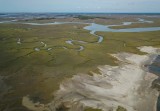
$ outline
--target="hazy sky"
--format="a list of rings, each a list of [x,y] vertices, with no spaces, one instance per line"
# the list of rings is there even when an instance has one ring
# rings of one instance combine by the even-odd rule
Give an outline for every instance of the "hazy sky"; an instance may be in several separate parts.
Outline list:
[[[160,12],[160,0],[0,0],[0,12]]]

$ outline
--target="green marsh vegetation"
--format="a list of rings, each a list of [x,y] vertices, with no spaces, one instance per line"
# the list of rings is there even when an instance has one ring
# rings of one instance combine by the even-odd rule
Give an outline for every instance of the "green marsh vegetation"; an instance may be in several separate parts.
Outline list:
[[[104,40],[102,44],[103,44],[102,47],[103,47],[105,51],[106,50],[110,51],[110,53],[125,52],[129,52],[139,54],[143,54],[143,53],[139,51],[136,47],[145,46],[151,46],[160,47],[160,38],[159,40],[160,34],[159,36],[160,31],[156,31],[152,32],[148,32],[134,33],[136,32],[131,33],[117,32],[118,33],[111,32],[107,33],[103,32],[97,32],[97,34],[103,36],[104,38]]]
[[[128,111],[126,109],[120,106],[119,105],[116,111]]]
[[[83,111],[103,111],[100,109],[95,109],[91,108],[87,108]]]
[[[101,19],[113,19],[111,20],[115,19],[111,17],[97,16],[94,16],[84,15],[80,15],[76,17],[73,18],[77,18],[81,20],[96,19],[94,18]]]
[[[160,22],[159,18],[146,18],[144,17],[145,20],[149,21],[153,21],[153,23],[134,23],[130,25],[117,26],[113,26],[109,28],[116,29],[120,29],[133,28],[137,28],[150,27],[159,27],[160,25],[159,26]],[[128,20],[129,22],[132,20]],[[139,22],[137,21],[139,20],[135,21],[135,22]]]
[[[153,46],[160,47],[160,31],[153,32],[135,33],[127,33],[97,32],[97,34],[104,37],[104,41],[100,44],[96,43],[98,38],[92,35],[87,31],[82,28],[86,25],[76,24],[50,25],[48,26],[35,26],[20,24],[0,24],[0,76],[6,77],[4,80],[7,85],[11,88],[0,101],[0,111],[7,107],[10,108],[18,108],[25,111],[24,107],[19,107],[23,96],[30,95],[34,101],[39,101],[43,103],[47,102],[53,99],[52,94],[59,88],[59,84],[66,78],[72,77],[72,75],[79,73],[86,73],[92,70],[97,72],[97,65],[118,65],[113,61],[117,61],[109,55],[112,53],[125,52],[129,52],[134,53],[143,54],[136,49],[136,47],[143,46]],[[87,42],[86,44],[75,41],[72,43],[75,45],[67,44],[66,41],[69,40],[79,40]],[[78,51],[80,45],[84,47],[84,50]],[[34,50],[39,47],[38,51]],[[21,43],[16,43],[20,40]],[[53,48],[49,51],[48,48]],[[46,44],[45,47],[42,42]]]

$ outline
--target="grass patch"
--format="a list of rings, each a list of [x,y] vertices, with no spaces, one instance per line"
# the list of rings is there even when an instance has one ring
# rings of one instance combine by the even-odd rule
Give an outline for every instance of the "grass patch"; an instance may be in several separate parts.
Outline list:
[[[118,106],[117,110],[115,111],[128,111],[126,109],[121,106]]]
[[[91,108],[87,108],[83,111],[103,111],[100,109],[95,109]]]
[[[160,31],[153,32],[137,33],[127,33],[97,32],[97,34],[104,37],[104,41],[100,44],[96,43],[97,37],[92,35],[87,31],[82,28],[86,25],[76,24],[50,25],[51,26],[35,26],[20,24],[0,24],[0,52],[1,50],[0,59],[0,76],[9,76],[5,80],[6,83],[13,88],[12,93],[7,95],[1,99],[0,103],[0,107],[11,107],[9,103],[13,103],[13,99],[15,102],[14,107],[20,107],[21,105],[20,101],[23,96],[29,95],[33,96],[40,97],[41,102],[47,102],[52,100],[52,96],[53,92],[59,88],[60,82],[66,78],[71,77],[75,74],[80,73],[86,73],[92,70],[94,72],[98,72],[97,67],[99,65],[118,65],[113,61],[116,61],[115,58],[111,57],[109,53],[128,52],[140,54],[145,54],[141,52],[135,47],[144,46],[153,46],[160,47]],[[67,40],[78,40],[88,42],[87,44],[75,41],[73,46],[64,42]],[[85,49],[81,52],[77,51],[79,49],[79,45],[83,45]],[[20,38],[21,40],[21,44],[17,44],[17,40]],[[44,42],[48,46],[45,46],[40,42]],[[35,51],[35,48],[39,48],[39,51]],[[91,109],[86,109],[86,111],[90,111]],[[52,50],[48,50],[48,48],[52,48]],[[100,111],[98,109],[94,111]],[[9,100],[6,98],[10,98]]]
[[[120,29],[133,28],[138,28],[151,27],[160,27],[159,23],[160,25],[160,21],[159,18],[153,18],[155,19],[151,18],[143,18],[146,20],[153,21],[153,23],[134,23],[130,25],[114,26],[113,26],[109,28],[116,29]]]

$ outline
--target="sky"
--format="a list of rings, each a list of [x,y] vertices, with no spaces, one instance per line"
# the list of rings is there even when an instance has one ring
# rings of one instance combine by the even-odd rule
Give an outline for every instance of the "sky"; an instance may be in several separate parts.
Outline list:
[[[153,12],[160,13],[160,0],[0,0],[0,12],[104,12],[108,13],[113,12],[118,13],[116,12],[121,12],[142,13],[140,12],[147,13],[151,13]]]

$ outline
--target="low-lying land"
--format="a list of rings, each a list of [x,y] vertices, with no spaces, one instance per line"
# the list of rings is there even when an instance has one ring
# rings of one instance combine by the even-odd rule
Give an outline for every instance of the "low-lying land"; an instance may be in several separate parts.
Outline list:
[[[137,21],[134,23],[130,25],[122,26],[113,26],[109,28],[118,29],[123,29],[132,28],[136,28],[149,27],[159,27],[160,21],[160,19],[156,18],[148,18],[144,17],[144,19],[150,21],[155,21],[152,23],[136,23]]]
[[[101,109],[104,111],[156,111],[156,103],[158,96],[158,91],[151,88],[152,83],[157,77],[157,76],[148,72],[147,71],[144,66],[151,63],[159,53],[159,48],[148,47],[147,46],[141,47],[137,48],[141,51],[149,54],[144,55],[140,55],[129,53],[124,53],[112,54],[112,56],[118,59],[119,66],[114,66],[106,65],[98,67],[100,74],[95,73],[91,76],[86,74],[81,74],[75,75],[71,78],[61,83],[60,88],[54,95],[55,96],[54,100],[50,103],[46,105],[38,103],[33,103],[28,96],[23,97],[23,101],[22,104],[28,108],[34,111],[44,111],[42,110],[51,111],[56,111],[62,109],[65,111],[78,111],[91,110],[87,107],[91,107],[96,110]],[[39,105],[36,108],[35,105]]]
[[[147,54],[138,50],[137,47],[144,46],[149,46],[160,47],[160,31],[150,32],[129,33],[111,32],[96,32],[96,34],[103,36],[104,40],[99,44],[97,42],[98,38],[93,35],[88,31],[82,28],[88,24],[68,24],[54,25],[36,26],[24,24],[20,24],[24,21],[20,21],[16,23],[8,23],[0,24],[0,52],[1,50],[0,59],[0,93],[1,97],[0,104],[0,111],[7,110],[9,109],[15,111],[19,110],[28,111],[28,109],[21,105],[22,103],[22,97],[29,95],[30,99],[34,102],[40,102],[45,104],[53,100],[53,92],[59,89],[59,86],[62,81],[73,76],[78,73],[87,73],[92,75],[92,72],[99,73],[99,69],[97,69],[97,66],[102,65],[109,65],[114,66],[118,65],[116,61],[118,60],[109,54],[114,54],[122,52],[126,52],[143,55],[143,54]],[[42,19],[44,20],[33,20],[25,21],[29,23],[34,22],[42,23],[58,21],[68,22],[72,21],[77,22],[77,21],[90,22],[88,23],[94,22],[104,24],[120,24],[126,20],[129,21],[136,21],[136,19],[131,17],[127,17],[123,19],[119,19],[116,15],[115,19],[93,18],[94,19],[81,20],[78,18],[68,18],[48,20]],[[156,26],[160,25],[158,20],[155,17],[155,24],[135,24],[127,26],[123,26],[128,28],[131,27]],[[75,40],[72,45],[65,42],[69,40]],[[79,52],[80,46],[84,46],[84,50],[80,51]],[[91,107],[85,110],[87,111],[93,110]],[[149,18],[146,20],[154,20],[154,18]],[[82,41],[84,42],[77,42]]]

